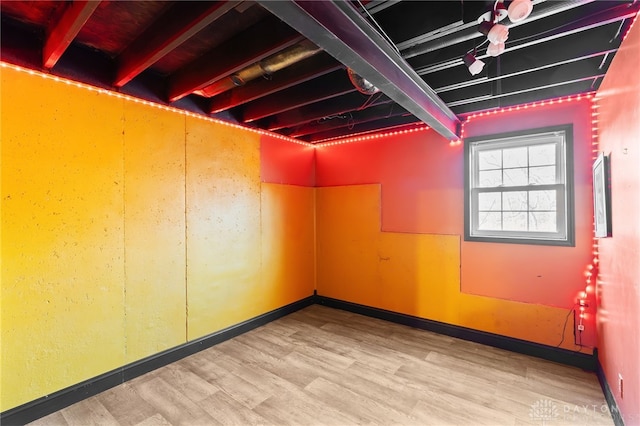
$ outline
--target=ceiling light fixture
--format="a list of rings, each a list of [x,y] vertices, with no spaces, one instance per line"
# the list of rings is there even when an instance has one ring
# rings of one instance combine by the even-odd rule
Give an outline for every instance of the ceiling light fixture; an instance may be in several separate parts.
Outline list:
[[[480,24],[484,21],[490,21],[494,23],[499,22],[503,20],[508,16],[508,12],[503,1],[499,0],[494,3],[493,8],[487,9],[477,20],[478,24]]]
[[[494,57],[496,57],[503,53],[505,49],[505,43],[498,43],[496,44],[490,43],[488,47],[487,48],[487,55]]]
[[[502,24],[499,24],[488,21],[484,21],[478,26],[478,31],[486,36],[489,42],[494,44],[503,43],[508,39],[509,31],[508,27]]]
[[[359,92],[363,94],[370,95],[377,93],[381,90],[376,87],[376,86],[369,81],[358,74],[351,68],[347,68],[348,77],[353,85]]]
[[[509,36],[509,28],[505,25],[498,23],[508,16],[510,21],[514,23],[520,22],[527,18],[531,13],[533,8],[533,4],[532,0],[495,0],[492,8],[486,9],[484,13],[477,19],[478,23],[478,30],[481,34],[485,35],[489,44],[486,51],[486,55],[492,57],[497,57],[504,52],[506,48],[505,43]],[[472,54],[470,51],[463,57],[463,61],[472,75],[477,75],[484,69],[484,62],[476,58],[477,45]]]
[[[520,22],[527,18],[531,13],[533,9],[533,4],[532,0],[512,0],[508,6],[507,10],[508,16],[511,22],[514,23]]]
[[[480,73],[483,69],[485,64],[483,61],[477,59],[473,53],[467,53],[463,59],[465,65],[468,69],[471,75],[476,75]]]

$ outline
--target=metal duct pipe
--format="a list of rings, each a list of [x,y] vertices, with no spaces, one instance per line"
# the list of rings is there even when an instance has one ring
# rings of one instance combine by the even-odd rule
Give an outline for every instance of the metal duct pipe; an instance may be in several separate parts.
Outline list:
[[[270,75],[280,70],[312,56],[323,50],[308,40],[303,41],[270,56],[214,83],[194,93],[207,97],[212,97],[238,86],[242,86],[248,82],[257,78]]]

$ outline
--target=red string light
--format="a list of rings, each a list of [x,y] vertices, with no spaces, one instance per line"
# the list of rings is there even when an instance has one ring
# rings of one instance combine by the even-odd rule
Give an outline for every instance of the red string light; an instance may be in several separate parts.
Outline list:
[[[591,138],[593,159],[597,158],[598,150],[598,108],[597,99],[594,92],[574,95],[507,107],[499,109],[477,112],[466,115],[462,118],[461,131],[461,139],[464,139],[466,130],[465,128],[468,123],[475,119],[513,111],[527,110],[544,106],[584,100],[590,100],[591,104]],[[579,327],[581,333],[584,328],[584,322],[589,318],[588,310],[595,312],[596,307],[595,303],[589,303],[590,298],[595,301],[593,281],[598,277],[598,241],[594,236],[592,245],[593,249],[593,259],[591,264],[587,265],[584,272],[585,280],[585,290],[578,292],[576,303],[579,307]],[[458,141],[451,141],[449,146],[454,146],[458,145]]]
[[[579,330],[581,333],[584,328],[584,323],[588,318],[587,312],[591,312],[595,314],[597,310],[595,299],[595,285],[599,271],[599,250],[598,252],[599,244],[598,240],[595,236],[595,223],[593,226],[594,234],[592,238],[592,253],[593,255],[592,262],[586,266],[584,271],[585,281],[585,288],[578,293],[577,302],[579,306]],[[591,132],[592,160],[595,160],[599,152],[598,125],[598,99],[594,95],[591,99]],[[594,303],[588,303],[591,299]]]
[[[323,139],[315,143],[314,146],[321,147],[331,146],[377,139],[424,131],[425,131],[431,128],[421,123],[417,123],[416,127],[412,128],[387,132],[381,133],[366,134],[361,133],[362,136],[353,135],[346,138],[341,136],[332,138]]]
[[[624,42],[628,35],[631,30],[635,24],[638,19],[639,15],[640,16],[637,12],[631,24],[625,33],[622,37],[622,42]]]
[[[78,82],[64,78],[0,61],[0,67],[5,68],[50,80],[55,82],[62,83],[96,93],[114,97],[128,101],[179,114],[234,128],[241,129],[247,131],[306,146],[313,147],[313,144],[268,131],[247,127],[237,124],[224,121],[204,115],[141,99],[132,96],[106,89],[97,87],[84,83]]]
[[[449,145],[453,147],[460,145],[465,138],[466,126],[469,122],[477,118],[504,113],[526,109],[535,108],[567,102],[580,101],[584,99],[593,99],[595,92],[587,92],[587,93],[555,98],[523,104],[500,108],[470,113],[461,117],[461,130],[460,139],[449,142]]]

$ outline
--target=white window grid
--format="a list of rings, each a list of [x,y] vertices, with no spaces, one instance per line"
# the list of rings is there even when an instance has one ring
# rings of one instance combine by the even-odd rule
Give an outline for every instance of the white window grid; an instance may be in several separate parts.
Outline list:
[[[554,131],[529,135],[525,135],[471,142],[469,152],[471,169],[469,174],[470,218],[470,226],[469,233],[471,237],[481,237],[490,238],[564,241],[568,240],[567,175],[567,144],[565,131]],[[504,182],[505,170],[526,168],[529,183],[521,185],[506,185],[502,184],[493,186],[480,184],[480,152],[503,151],[514,148],[541,146],[542,145],[553,145],[555,149],[555,162],[544,166],[555,166],[555,180],[551,183],[539,184],[530,182],[531,170],[541,165],[531,165],[529,155],[527,155],[527,166],[505,167],[503,163],[494,170],[502,172]],[[527,196],[527,210],[510,210],[501,205],[499,210],[492,210],[502,215],[502,229],[481,229],[480,222],[480,216],[484,211],[480,210],[479,203],[480,194],[487,193],[499,193],[504,200],[504,194],[525,192]],[[555,210],[540,210],[532,209],[529,198],[532,193],[538,191],[552,191],[556,193]],[[535,231],[529,222],[535,213],[555,212],[556,231]],[[527,230],[514,230],[504,229],[504,216],[516,212],[525,213],[527,220]]]

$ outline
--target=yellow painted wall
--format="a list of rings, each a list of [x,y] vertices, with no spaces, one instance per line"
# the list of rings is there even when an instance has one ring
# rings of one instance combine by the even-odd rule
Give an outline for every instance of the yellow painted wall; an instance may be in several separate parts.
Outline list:
[[[126,362],[131,362],[186,342],[185,216],[185,121],[183,116],[164,110],[149,111],[149,107],[130,102],[124,102],[124,122],[125,220],[124,235],[126,290],[125,294]]]
[[[566,310],[551,307],[460,293],[460,235],[380,232],[380,184],[325,187],[317,188],[317,290],[320,295],[442,322],[554,346],[560,341],[562,329],[555,325],[564,323]],[[565,340],[563,347],[573,349],[572,337]],[[565,333],[571,337],[571,321]]]
[[[203,336],[311,295],[315,285],[321,295],[549,345],[558,344],[566,310],[460,292],[460,235],[381,232],[380,185],[358,185],[315,188],[261,182],[261,171],[270,157],[261,158],[266,136],[217,123],[139,104],[1,67],[1,80],[1,301],[0,411],[4,411],[163,350]],[[296,160],[287,145],[287,159]]]
[[[255,134],[216,124],[212,138],[212,124],[195,118],[187,118],[187,278],[188,340],[194,339],[312,295],[314,290],[313,269],[314,255],[313,188],[288,185],[260,183],[260,138]]]
[[[163,350],[216,331],[313,294],[314,188],[260,183],[260,135],[251,132],[101,94],[6,68],[1,68],[1,166],[1,314],[0,411],[4,411]]]
[[[260,187],[259,164],[259,139],[256,135],[220,125],[215,130],[215,138],[212,138],[211,123],[189,117],[187,125],[187,279],[189,284],[187,302],[189,315],[188,326],[188,339],[197,338],[209,333],[211,329],[220,329],[261,313],[259,304],[254,292],[260,287]]]
[[[262,183],[261,197],[262,215],[262,285],[264,289],[263,309],[267,311],[309,296],[315,290],[315,276],[314,207],[314,188],[299,186]]]
[[[125,282],[124,258],[123,101],[112,97],[105,98],[78,88],[66,87],[10,70],[2,69],[2,122],[2,191],[1,196],[2,218],[1,373],[2,411],[120,366],[125,363],[125,318],[123,314]]]

